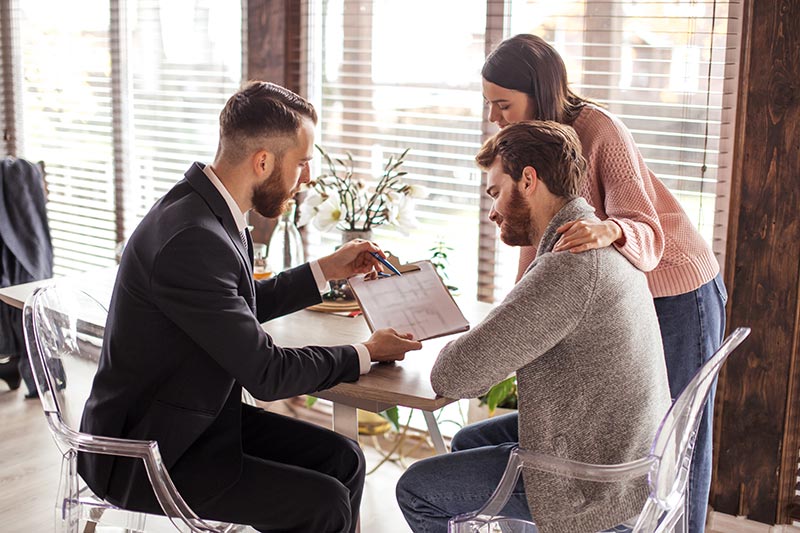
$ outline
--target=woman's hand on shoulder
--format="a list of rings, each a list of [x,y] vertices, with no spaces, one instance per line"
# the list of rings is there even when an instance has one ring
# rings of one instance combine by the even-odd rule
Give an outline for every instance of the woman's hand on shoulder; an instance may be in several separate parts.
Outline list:
[[[559,227],[556,231],[562,234],[554,248],[554,252],[567,251],[578,253],[594,249],[605,248],[625,237],[619,225],[610,220],[601,221],[581,219],[569,222]]]

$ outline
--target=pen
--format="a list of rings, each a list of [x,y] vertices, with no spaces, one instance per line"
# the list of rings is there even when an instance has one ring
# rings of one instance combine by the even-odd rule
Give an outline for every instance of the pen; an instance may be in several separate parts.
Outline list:
[[[399,276],[402,275],[400,271],[384,258],[379,255],[378,253],[374,252],[369,252],[369,253],[395,274]]]

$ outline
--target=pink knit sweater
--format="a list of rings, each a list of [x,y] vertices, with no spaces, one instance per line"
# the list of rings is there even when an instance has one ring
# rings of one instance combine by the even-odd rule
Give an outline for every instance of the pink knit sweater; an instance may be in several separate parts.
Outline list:
[[[580,113],[572,125],[581,141],[583,154],[587,161],[587,177],[581,193],[594,208],[600,220],[613,219],[622,229],[625,238],[622,246],[614,245],[634,266],[646,273],[650,290],[654,297],[674,296],[692,291],[714,278],[719,271],[719,266],[710,248],[691,222],[678,201],[647,167],[630,133],[621,121],[603,109],[589,104]],[[535,247],[524,247],[520,255],[520,273],[528,266],[535,256]]]

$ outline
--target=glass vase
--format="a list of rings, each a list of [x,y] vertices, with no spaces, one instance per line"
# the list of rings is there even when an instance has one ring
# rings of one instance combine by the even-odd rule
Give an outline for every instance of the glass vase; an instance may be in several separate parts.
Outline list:
[[[297,266],[305,262],[302,239],[299,231],[295,223],[295,202],[291,200],[286,210],[281,216],[270,239],[268,250],[267,263],[274,272],[280,272]]]
[[[369,241],[373,240],[372,239],[372,230],[370,229],[368,230],[341,230],[341,243],[344,244],[352,240],[357,239],[361,239]]]

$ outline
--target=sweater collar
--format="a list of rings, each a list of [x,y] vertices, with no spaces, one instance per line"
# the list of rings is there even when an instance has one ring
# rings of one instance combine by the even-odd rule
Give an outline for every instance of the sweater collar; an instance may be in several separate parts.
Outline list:
[[[556,214],[550,221],[541,238],[539,244],[537,251],[537,257],[552,251],[561,234],[557,233],[556,229],[568,222],[580,219],[596,219],[593,208],[589,205],[585,199],[581,197],[577,197],[566,203]]]

